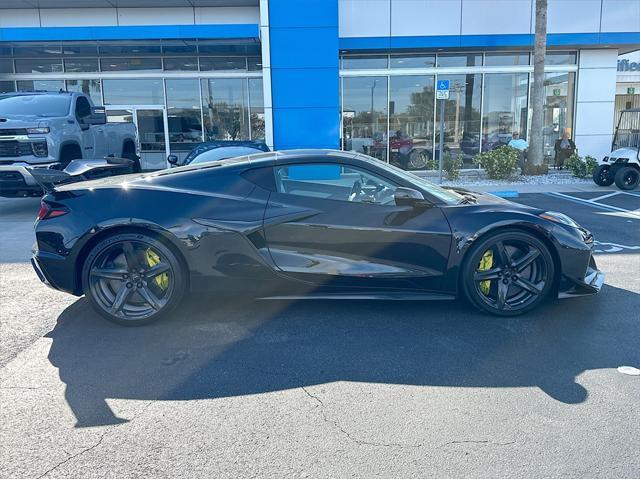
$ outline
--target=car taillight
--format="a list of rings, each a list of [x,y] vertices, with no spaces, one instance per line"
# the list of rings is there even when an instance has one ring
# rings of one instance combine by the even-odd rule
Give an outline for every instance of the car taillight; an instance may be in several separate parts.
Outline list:
[[[64,208],[65,207],[54,206],[46,202],[42,201],[37,215],[37,219],[40,220],[48,219],[58,217],[64,215],[68,213],[68,209]]]

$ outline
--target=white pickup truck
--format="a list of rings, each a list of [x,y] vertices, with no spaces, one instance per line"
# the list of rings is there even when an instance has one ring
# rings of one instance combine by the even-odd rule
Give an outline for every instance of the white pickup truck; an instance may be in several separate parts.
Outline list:
[[[2,174],[9,175],[9,167],[46,168],[65,169],[73,159],[101,159],[109,156],[126,158],[134,161],[135,171],[141,170],[137,152],[136,129],[132,123],[107,123],[104,107],[95,107],[88,96],[81,93],[69,92],[19,92],[17,93],[0,94],[0,183]],[[34,181],[30,176],[22,179],[27,183]]]

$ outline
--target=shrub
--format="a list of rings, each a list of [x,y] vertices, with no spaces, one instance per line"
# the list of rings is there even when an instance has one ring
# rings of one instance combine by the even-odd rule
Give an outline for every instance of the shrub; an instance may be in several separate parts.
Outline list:
[[[460,176],[460,170],[463,165],[463,154],[461,153],[454,157],[448,152],[446,152],[443,157],[443,170],[446,171],[449,180],[458,180]]]
[[[586,156],[583,160],[576,152],[572,156],[567,159],[566,165],[573,175],[574,176],[580,178],[585,178],[592,175],[593,171],[598,165],[598,163],[596,159],[590,156]]]
[[[518,149],[505,145],[491,151],[481,153],[474,158],[474,161],[479,168],[484,168],[489,178],[494,179],[505,179],[511,177],[516,170],[520,153]]]

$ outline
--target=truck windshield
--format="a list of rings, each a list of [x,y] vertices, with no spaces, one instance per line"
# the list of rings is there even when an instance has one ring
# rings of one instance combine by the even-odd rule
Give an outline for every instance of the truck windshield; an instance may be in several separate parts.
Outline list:
[[[59,117],[68,115],[70,107],[70,97],[66,95],[18,95],[14,96],[0,96],[0,117],[19,116],[55,117]]]

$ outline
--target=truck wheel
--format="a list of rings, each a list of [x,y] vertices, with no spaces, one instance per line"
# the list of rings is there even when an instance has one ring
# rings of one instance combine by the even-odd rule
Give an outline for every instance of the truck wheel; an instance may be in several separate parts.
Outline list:
[[[68,166],[71,161],[78,159],[82,159],[82,153],[80,149],[77,145],[70,145],[62,148],[60,155],[59,161],[61,164],[61,169],[64,170]]]
[[[640,181],[640,169],[629,166],[627,166],[622,168],[616,173],[615,178],[615,182],[617,187],[622,190],[631,190],[635,189]]]
[[[602,186],[610,186],[614,181],[614,176],[609,165],[599,165],[594,169],[593,174],[593,180],[597,185]]]
[[[128,159],[132,160],[134,162],[133,169],[133,173],[137,173],[141,172],[141,167],[140,160],[135,150],[135,145],[131,142],[124,143],[122,157]]]

